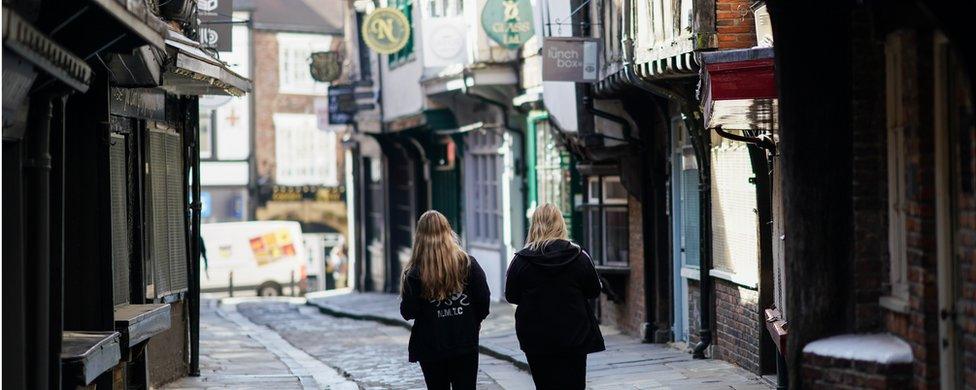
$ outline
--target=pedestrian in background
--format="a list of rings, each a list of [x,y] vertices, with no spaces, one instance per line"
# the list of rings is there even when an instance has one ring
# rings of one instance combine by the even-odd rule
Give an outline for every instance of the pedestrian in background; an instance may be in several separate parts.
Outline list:
[[[488,316],[490,294],[485,275],[478,262],[460,247],[457,236],[444,216],[436,211],[427,211],[420,217],[415,234],[411,257],[405,268],[401,281],[401,314],[405,320],[414,319],[408,349],[410,363],[419,361],[428,389],[475,389],[478,369],[478,342],[481,322]]]
[[[580,246],[568,240],[567,227],[561,211],[553,204],[543,204],[534,211],[525,248],[517,252],[508,269],[505,296],[508,302],[518,305],[515,313],[517,337],[521,348],[526,354],[532,377],[537,389],[585,389],[587,354],[605,350],[604,340],[589,300],[600,296],[601,283],[589,256]]]

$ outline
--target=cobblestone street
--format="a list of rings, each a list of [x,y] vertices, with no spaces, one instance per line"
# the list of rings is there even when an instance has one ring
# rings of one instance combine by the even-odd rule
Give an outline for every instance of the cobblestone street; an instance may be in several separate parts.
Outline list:
[[[385,325],[371,321],[364,321],[333,317],[321,314],[315,308],[303,305],[299,300],[247,300],[236,304],[230,301],[217,307],[215,303],[201,308],[201,377],[188,378],[166,385],[166,389],[222,388],[246,389],[424,389],[424,384],[420,366],[407,362],[406,349],[409,332],[401,327]],[[478,389],[532,389],[530,376],[512,364],[481,354]]]

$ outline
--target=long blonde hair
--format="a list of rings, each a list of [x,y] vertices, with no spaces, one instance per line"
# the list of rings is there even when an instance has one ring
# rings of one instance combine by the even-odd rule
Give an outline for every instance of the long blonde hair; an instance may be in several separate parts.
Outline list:
[[[417,225],[411,256],[402,276],[401,290],[406,283],[407,274],[414,268],[418,269],[422,287],[421,297],[434,300],[446,300],[451,294],[462,292],[468,274],[469,266],[469,257],[459,245],[457,235],[451,228],[450,224],[444,215],[434,210],[430,210],[424,213],[420,218]]]
[[[568,240],[568,233],[566,223],[561,212],[556,206],[549,203],[545,203],[536,208],[532,215],[530,228],[528,234],[526,247],[535,250],[540,250],[556,240]]]

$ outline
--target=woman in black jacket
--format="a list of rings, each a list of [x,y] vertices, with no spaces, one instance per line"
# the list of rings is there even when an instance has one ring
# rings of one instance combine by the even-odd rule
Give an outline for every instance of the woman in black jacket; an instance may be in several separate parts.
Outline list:
[[[517,253],[508,269],[505,293],[508,302],[518,305],[515,314],[517,336],[522,350],[526,353],[531,373],[537,389],[585,389],[586,354],[605,350],[603,337],[589,301],[598,297],[601,289],[599,278],[588,254],[577,245],[569,241],[565,222],[559,209],[551,204],[543,204],[533,214],[526,247]]]
[[[411,333],[408,348],[410,362],[420,362],[428,389],[475,389],[478,369],[478,347],[480,324],[488,314],[490,294],[484,272],[474,258],[466,254],[458,244],[457,237],[446,218],[438,211],[427,211],[421,217],[418,223],[411,257],[402,275],[401,314],[405,320],[415,319]]]

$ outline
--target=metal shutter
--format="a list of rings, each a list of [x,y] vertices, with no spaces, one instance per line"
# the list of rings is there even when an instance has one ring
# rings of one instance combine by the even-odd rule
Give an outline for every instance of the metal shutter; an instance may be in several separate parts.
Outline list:
[[[156,296],[162,296],[187,290],[186,237],[185,227],[182,146],[181,137],[177,134],[163,130],[151,129],[150,134],[150,178],[152,230],[152,249]]]
[[[113,302],[116,306],[129,303],[130,289],[129,279],[130,269],[129,255],[130,248],[127,217],[126,145],[124,135],[112,134],[110,139],[109,158],[110,171],[111,221],[113,281]]]
[[[169,234],[169,225],[167,217],[166,191],[167,181],[167,166],[165,146],[165,132],[158,130],[150,130],[149,143],[150,184],[151,220],[152,231],[151,236],[152,241],[151,246],[153,267],[155,279],[155,291],[157,296],[164,295],[170,291],[169,270],[170,259],[168,238]]]
[[[711,178],[713,263],[715,269],[739,276],[745,280],[758,281],[758,220],[755,185],[749,181],[754,177],[748,149],[745,143],[724,140],[711,150],[713,173]]]
[[[169,232],[168,238],[169,250],[170,288],[172,292],[187,290],[186,238],[184,204],[182,145],[181,137],[177,134],[166,133],[167,177],[167,187],[166,191]]]

